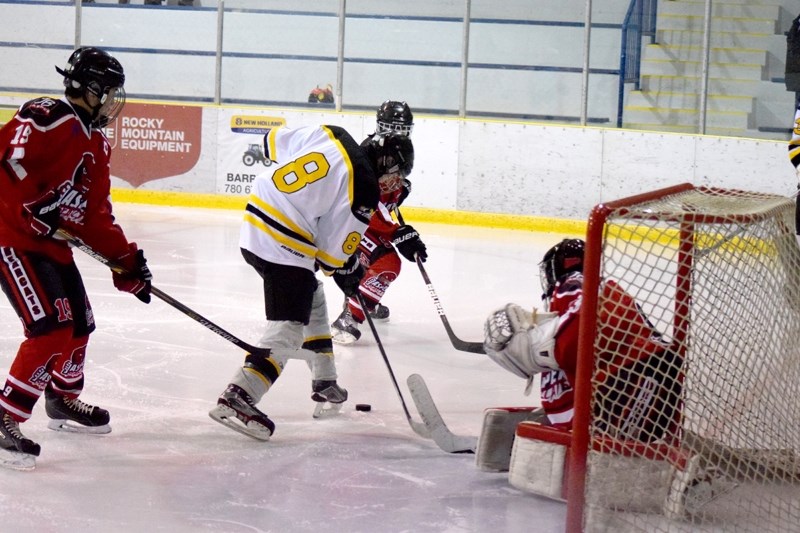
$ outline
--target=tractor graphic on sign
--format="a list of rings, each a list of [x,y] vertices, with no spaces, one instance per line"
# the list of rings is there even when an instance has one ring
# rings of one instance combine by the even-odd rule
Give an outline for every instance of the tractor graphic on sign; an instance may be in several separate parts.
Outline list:
[[[249,145],[242,157],[243,163],[248,167],[253,165],[258,162],[262,163],[266,166],[270,166],[272,163],[271,159],[266,158],[261,144],[255,143]]]

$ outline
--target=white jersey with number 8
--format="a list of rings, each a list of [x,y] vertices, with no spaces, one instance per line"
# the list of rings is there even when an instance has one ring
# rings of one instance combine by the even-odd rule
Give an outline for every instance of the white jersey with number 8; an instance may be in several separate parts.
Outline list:
[[[333,126],[315,126],[293,129],[285,127],[271,130],[265,137],[265,151],[270,159],[279,163],[257,177],[247,206],[240,236],[240,246],[269,262],[314,270],[316,262],[326,271],[340,267],[355,252],[377,203],[378,196],[377,181],[363,151],[344,129]]]

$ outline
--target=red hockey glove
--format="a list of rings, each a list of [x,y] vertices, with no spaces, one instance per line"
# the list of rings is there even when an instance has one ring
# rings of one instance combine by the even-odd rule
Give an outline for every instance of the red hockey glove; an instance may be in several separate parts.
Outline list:
[[[152,275],[146,263],[147,263],[142,250],[139,250],[135,243],[129,243],[129,252],[114,261],[126,270],[121,273],[112,270],[113,283],[118,290],[134,294],[141,301],[148,304],[151,300],[151,283]]]
[[[361,280],[365,273],[365,269],[361,264],[357,257],[358,253],[351,255],[345,264],[339,269],[334,270],[332,276],[336,283],[346,296],[351,297],[355,297],[358,293],[358,288]]]
[[[405,258],[410,261],[415,262],[418,256],[423,263],[427,258],[426,246],[422,241],[417,231],[411,225],[403,225],[398,227],[393,236],[392,243]]]
[[[28,223],[35,234],[46,237],[52,236],[59,227],[60,207],[60,194],[55,190],[50,190],[36,200],[23,204],[24,211],[23,214]]]

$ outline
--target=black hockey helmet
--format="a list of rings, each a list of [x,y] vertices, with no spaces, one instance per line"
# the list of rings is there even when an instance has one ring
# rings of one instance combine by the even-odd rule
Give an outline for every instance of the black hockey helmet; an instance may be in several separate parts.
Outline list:
[[[387,100],[377,109],[377,120],[376,133],[381,134],[392,132],[405,136],[410,136],[413,129],[413,115],[410,108],[406,102]]]
[[[366,146],[368,155],[378,178],[387,174],[398,174],[403,178],[409,175],[413,169],[414,159],[414,151],[413,144],[409,137],[392,132],[385,134],[376,134],[371,136]]]
[[[119,114],[125,102],[125,92],[123,87],[125,82],[124,71],[119,61],[103,50],[95,47],[80,47],[72,53],[64,69],[56,67],[56,71],[64,77],[65,93],[68,97],[81,98],[86,102],[86,93],[92,93],[99,101],[99,105],[93,107],[93,119],[99,122],[101,127],[114,120]],[[107,100],[112,94],[112,101]]]
[[[585,244],[583,240],[579,239],[564,239],[546,252],[542,260],[539,264],[540,272],[540,279],[545,297],[550,297],[555,287],[556,282],[564,276],[570,273],[583,271],[583,265]]]

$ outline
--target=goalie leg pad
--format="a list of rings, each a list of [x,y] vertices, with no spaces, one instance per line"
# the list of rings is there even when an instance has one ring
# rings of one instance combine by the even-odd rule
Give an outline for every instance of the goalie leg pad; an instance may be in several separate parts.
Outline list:
[[[563,444],[541,440],[520,434],[518,429],[513,445],[509,471],[509,483],[514,487],[524,491],[554,499],[564,501],[564,481],[565,463],[568,447]],[[529,424],[536,426],[540,424],[524,422],[520,425],[520,429]]]
[[[481,471],[496,472],[508,471],[517,424],[525,420],[540,420],[545,416],[543,410],[530,407],[521,408],[491,408],[485,410],[483,424],[476,451],[476,465]]]
[[[687,463],[684,469],[675,468],[668,494],[663,506],[663,511],[666,516],[672,519],[685,520],[700,514],[706,505],[734,490],[739,486],[737,482],[725,475],[723,471],[713,465],[708,465],[701,455],[694,455]]]

